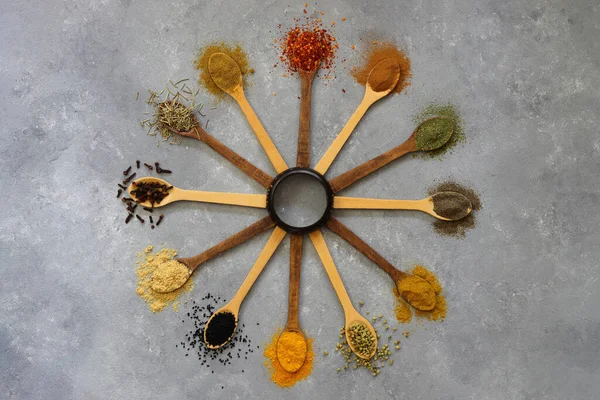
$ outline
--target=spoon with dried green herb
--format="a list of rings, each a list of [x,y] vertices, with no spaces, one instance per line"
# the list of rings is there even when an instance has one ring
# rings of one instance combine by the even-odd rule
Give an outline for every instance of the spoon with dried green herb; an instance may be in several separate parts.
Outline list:
[[[137,203],[145,207],[161,207],[176,201],[191,201],[232,205],[260,208],[266,208],[266,195],[262,194],[248,194],[183,190],[170,185],[167,181],[153,177],[145,177],[136,180],[129,186],[128,191],[132,199]]]
[[[454,132],[454,123],[452,119],[444,117],[432,117],[422,122],[405,142],[398,146],[336,177],[330,181],[331,189],[336,193],[391,162],[409,153],[419,151],[430,151],[438,149],[445,145],[450,139]]]
[[[381,199],[359,198],[335,196],[333,207],[337,209],[383,209],[406,210],[415,210],[427,213],[438,219],[446,221],[454,221],[459,220],[469,215],[472,209],[472,203],[463,195],[456,192],[447,191],[437,193],[430,197],[419,200],[401,200]]]

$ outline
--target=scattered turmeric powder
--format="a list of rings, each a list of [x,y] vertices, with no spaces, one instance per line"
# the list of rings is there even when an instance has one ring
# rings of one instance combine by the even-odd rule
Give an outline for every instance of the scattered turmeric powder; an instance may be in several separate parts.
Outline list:
[[[215,53],[225,53],[235,61],[239,67],[242,73],[242,83],[245,87],[247,84],[246,77],[248,73],[254,73],[253,69],[249,68],[249,63],[247,55],[242,48],[238,44],[234,45],[230,45],[222,42],[216,42],[201,49],[194,63],[196,69],[200,71],[199,82],[201,84],[208,90],[208,92],[216,96],[219,101],[225,96],[225,92],[219,88],[213,80],[209,71],[209,61],[211,56]]]
[[[400,295],[411,305],[417,309],[424,310],[430,310],[434,308],[435,304],[435,294],[434,290],[428,281],[417,275],[410,275],[405,278],[397,282],[397,287]]]
[[[423,310],[415,309],[414,312],[415,316],[426,318],[435,321],[442,320],[446,317],[447,307],[446,300],[442,293],[442,287],[436,275],[421,265],[417,265],[412,271],[413,275],[417,276],[428,282],[435,293],[435,306],[430,310]],[[397,302],[395,313],[398,322],[403,323],[409,323],[412,318],[412,308],[403,299],[400,295],[398,288],[394,287],[393,292]]]
[[[279,362],[277,355],[277,345],[281,330],[279,328],[272,337],[270,342],[265,348],[264,354],[267,359],[264,364],[268,369],[270,373],[270,379],[276,384],[282,387],[290,387],[294,385],[299,381],[304,379],[312,373],[314,354],[312,347],[313,339],[308,338],[306,344],[306,358],[303,365],[298,371],[291,373],[284,369]]]
[[[190,292],[193,287],[193,280],[191,277],[179,289],[166,293],[160,293],[152,289],[152,276],[159,266],[173,259],[177,253],[175,249],[163,248],[159,253],[152,253],[153,247],[149,246],[142,252],[138,253],[136,264],[136,272],[138,279],[136,292],[148,305],[151,311],[155,313],[163,310],[170,305],[172,305],[173,310],[177,311],[179,303],[176,299],[185,292]]]
[[[373,41],[367,50],[365,59],[362,66],[355,67],[351,72],[356,81],[362,85],[366,85],[370,72],[377,63],[387,58],[391,58],[397,61],[400,68],[400,76],[398,81],[392,92],[399,93],[403,91],[406,87],[410,85],[411,72],[410,67],[410,61],[403,51],[399,50],[393,43],[380,43]]]
[[[293,372],[298,371],[305,362],[307,350],[307,344],[305,338],[301,333],[289,331],[284,331],[278,339],[277,350],[277,357],[281,365],[286,371]]]

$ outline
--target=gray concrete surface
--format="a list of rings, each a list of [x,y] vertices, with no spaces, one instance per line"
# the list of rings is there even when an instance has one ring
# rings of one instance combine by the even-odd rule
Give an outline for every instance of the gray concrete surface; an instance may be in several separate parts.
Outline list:
[[[363,371],[337,375],[340,358],[321,352],[334,349],[343,314],[312,245],[306,245],[302,283],[301,320],[307,335],[314,337],[318,354],[312,376],[287,391],[269,382],[260,352],[244,362],[212,373],[174,347],[184,334],[179,315],[169,310],[153,316],[135,293],[134,254],[149,244],[178,248],[183,255],[194,255],[264,215],[262,211],[212,205],[174,204],[168,208],[164,225],[154,231],[137,223],[123,226],[123,211],[115,198],[115,181],[123,169],[137,159],[158,160],[175,171],[169,180],[184,188],[261,193],[261,188],[202,144],[186,141],[182,146],[157,145],[138,124],[147,108],[135,93],[163,87],[167,80],[196,76],[191,62],[198,47],[216,40],[240,41],[256,71],[246,95],[289,164],[295,159],[299,82],[272,68],[278,55],[272,44],[279,23],[286,24],[301,14],[302,2],[74,1],[3,1],[0,6],[0,179],[4,205],[0,210],[0,399],[290,398],[415,399],[592,399],[600,393],[600,283],[599,278],[600,126],[600,17],[598,0],[545,1],[319,2],[327,21],[336,19],[335,33],[341,45],[336,79],[327,85],[316,80],[313,104],[313,159],[321,156],[360,100],[363,88],[354,83],[346,68],[360,61],[349,45],[360,46],[362,38],[392,39],[405,47],[414,65],[412,85],[404,94],[385,99],[370,110],[327,175],[332,177],[400,143],[414,128],[410,117],[432,101],[454,102],[463,116],[468,141],[442,162],[405,158],[345,191],[346,195],[391,198],[421,198],[435,181],[451,178],[476,188],[485,206],[477,216],[477,227],[462,240],[434,235],[430,216],[413,213],[345,211],[336,215],[401,269],[423,262],[440,276],[450,306],[446,322],[413,324],[394,365],[375,379]],[[246,332],[260,345],[285,321],[289,241],[285,241],[244,303],[242,320],[255,322]],[[352,299],[393,320],[390,279],[332,233],[324,233]],[[187,298],[200,298],[208,291],[231,297],[268,237],[266,233],[204,266],[196,275],[196,288]],[[228,100],[213,106],[213,97],[201,92],[213,134],[269,172],[274,173],[237,106]]]

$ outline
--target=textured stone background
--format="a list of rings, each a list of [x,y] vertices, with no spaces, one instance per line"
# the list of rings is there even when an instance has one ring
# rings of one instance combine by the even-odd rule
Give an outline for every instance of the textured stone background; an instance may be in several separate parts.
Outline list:
[[[451,178],[472,186],[481,194],[484,208],[477,216],[478,226],[462,240],[434,235],[430,216],[407,212],[340,212],[338,216],[393,263],[404,269],[421,262],[433,269],[443,282],[449,305],[447,321],[412,326],[394,365],[374,380],[364,371],[337,375],[335,370],[342,362],[337,356],[321,357],[323,350],[333,350],[343,315],[312,245],[306,245],[300,318],[307,334],[315,338],[318,355],[312,377],[287,391],[269,382],[260,352],[232,368],[218,367],[214,375],[174,347],[185,332],[178,315],[169,310],[154,316],[135,294],[134,254],[149,244],[178,248],[184,256],[196,254],[263,216],[264,212],[213,205],[175,203],[168,208],[164,225],[154,231],[135,222],[125,227],[123,210],[115,198],[115,179],[134,159],[159,160],[176,172],[168,179],[177,186],[208,190],[262,193],[260,187],[202,144],[187,141],[181,146],[158,145],[138,126],[146,107],[134,94],[163,87],[168,80],[195,76],[191,62],[198,47],[215,40],[240,41],[256,71],[246,95],[289,164],[295,159],[299,83],[272,66],[278,55],[272,44],[279,23],[286,24],[301,14],[302,4],[267,1],[53,1],[3,1],[0,7],[0,179],[4,205],[0,210],[0,399],[298,398],[591,399],[600,392],[600,283],[599,279],[600,125],[600,12],[597,0],[552,1],[340,2],[320,2],[326,21],[348,17],[334,29],[349,67],[360,60],[349,46],[369,37],[391,39],[405,47],[413,63],[413,81],[406,93],[383,100],[369,111],[327,175],[334,176],[402,142],[415,127],[409,118],[433,100],[456,103],[464,119],[468,141],[442,162],[405,158],[346,190],[345,195],[391,198],[421,198],[435,181]],[[246,332],[261,345],[286,318],[289,243],[286,239],[242,306],[242,321],[257,321]],[[363,91],[338,62],[337,78],[328,85],[316,80],[313,96],[313,158],[318,160],[359,102]],[[324,233],[352,298],[392,320],[391,280],[334,234]],[[188,298],[200,298],[208,291],[231,297],[268,237],[264,234],[197,270],[195,291]],[[225,100],[208,113],[210,132],[268,172],[273,171],[236,104]],[[204,92],[200,98],[210,110],[214,100]]]

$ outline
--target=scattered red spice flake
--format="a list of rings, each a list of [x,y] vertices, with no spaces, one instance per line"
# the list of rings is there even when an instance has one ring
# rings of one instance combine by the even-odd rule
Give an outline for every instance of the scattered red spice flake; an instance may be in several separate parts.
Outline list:
[[[346,21],[346,17],[342,17],[341,21],[342,19],[342,21]]]
[[[307,14],[307,12],[305,8],[303,11],[304,14]]]
[[[280,48],[282,52],[281,60],[285,62],[290,72],[295,72],[299,70],[314,71],[321,65],[321,68],[328,70],[332,68],[336,49],[340,46],[335,41],[335,39],[328,30],[324,29],[319,22],[313,20],[294,27],[287,31],[281,41]]]
[[[346,93],[345,89],[342,89],[342,92],[345,93]]]

